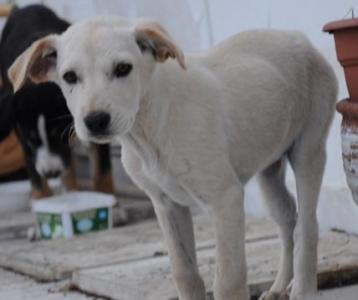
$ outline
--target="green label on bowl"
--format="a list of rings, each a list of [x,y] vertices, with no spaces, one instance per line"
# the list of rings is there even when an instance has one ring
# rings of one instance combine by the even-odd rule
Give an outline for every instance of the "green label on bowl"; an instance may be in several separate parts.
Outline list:
[[[73,213],[71,215],[73,230],[74,234],[81,234],[92,231],[102,230],[108,228],[108,215],[109,211],[108,208],[98,208],[100,209],[89,210]]]
[[[41,213],[37,213],[37,218],[42,239],[51,239],[56,238],[63,237],[63,227],[61,215],[57,214]]]

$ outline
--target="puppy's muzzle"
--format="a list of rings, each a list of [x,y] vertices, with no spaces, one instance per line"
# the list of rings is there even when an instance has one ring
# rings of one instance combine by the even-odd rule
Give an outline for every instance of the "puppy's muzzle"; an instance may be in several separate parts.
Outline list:
[[[108,113],[101,111],[90,112],[84,119],[84,122],[88,130],[92,135],[97,136],[108,134],[111,117]]]

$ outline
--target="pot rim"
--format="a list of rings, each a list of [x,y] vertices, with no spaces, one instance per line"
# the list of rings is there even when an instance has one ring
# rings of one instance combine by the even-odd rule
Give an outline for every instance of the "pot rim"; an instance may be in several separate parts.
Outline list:
[[[323,30],[325,32],[333,33],[333,32],[337,30],[341,30],[353,28],[357,27],[358,29],[358,18],[353,18],[349,19],[346,19],[330,22],[324,25]]]

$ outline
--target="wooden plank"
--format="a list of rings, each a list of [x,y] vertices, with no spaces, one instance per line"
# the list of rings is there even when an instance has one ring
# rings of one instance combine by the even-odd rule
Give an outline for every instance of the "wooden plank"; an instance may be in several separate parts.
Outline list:
[[[17,212],[13,213],[7,214],[2,214],[0,217],[0,237],[4,235],[8,236],[9,237],[26,237],[27,229],[34,224],[35,221],[34,216],[31,212]]]
[[[56,280],[72,276],[72,272],[81,269],[110,265],[146,259],[166,254],[166,247],[164,244],[161,232],[156,221],[152,220],[135,225],[120,228],[98,233],[93,233],[78,237],[68,241],[63,240],[47,241],[32,243],[25,241],[17,241],[1,244],[0,251],[0,266],[10,268],[15,270],[35,277],[40,280]],[[214,233],[209,217],[205,215],[200,215],[195,218],[196,235],[198,248],[203,249],[214,246]],[[258,220],[250,218],[247,223],[247,239],[252,240],[270,238],[275,235],[275,228],[271,222],[266,220]]]
[[[0,217],[0,233],[6,233],[10,231],[15,231],[23,229],[29,226],[29,225],[33,225],[35,220],[33,215],[32,213],[28,211],[29,212],[17,212],[9,214],[2,214]]]
[[[47,300],[89,300],[94,298],[78,293],[80,292],[69,291],[64,288],[68,285],[68,281],[64,281],[55,283],[38,283],[31,279],[30,278],[1,269],[0,270],[0,299],[7,300],[22,300],[26,299]]]
[[[171,277],[168,258],[164,256],[135,262],[79,271],[74,273],[73,280],[82,290],[120,300],[159,300],[176,299],[176,292]],[[327,287],[333,284],[342,284],[348,278],[357,282],[358,276],[358,238],[339,233],[330,232],[322,235],[319,247],[319,267],[320,273],[319,277],[320,287]],[[258,240],[247,243],[248,278],[252,295],[257,296],[270,287],[277,272],[280,250],[280,242],[278,238],[268,240]],[[214,247],[199,251],[198,256],[200,271],[204,279],[207,289],[211,290],[215,268]]]
[[[322,291],[316,296],[308,300],[335,300],[339,299],[346,300],[357,300],[358,290],[358,285],[353,285],[355,286],[350,286],[342,288],[332,289]]]

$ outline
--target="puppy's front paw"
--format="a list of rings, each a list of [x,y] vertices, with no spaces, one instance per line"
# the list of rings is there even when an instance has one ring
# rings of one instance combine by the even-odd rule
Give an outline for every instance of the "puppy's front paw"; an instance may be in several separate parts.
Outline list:
[[[287,291],[277,292],[268,291],[264,293],[263,293],[259,299],[260,300],[288,300],[290,299],[289,295]]]

